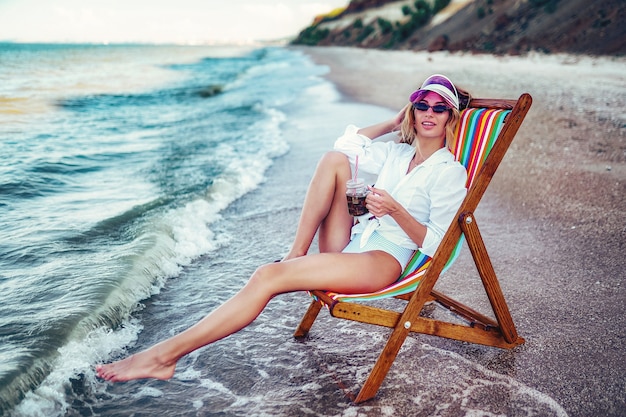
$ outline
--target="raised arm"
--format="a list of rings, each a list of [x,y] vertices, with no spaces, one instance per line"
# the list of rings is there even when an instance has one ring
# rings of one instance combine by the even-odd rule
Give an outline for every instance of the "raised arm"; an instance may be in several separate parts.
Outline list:
[[[374,125],[359,129],[358,133],[368,137],[374,139],[387,134],[391,132],[399,130],[399,128],[405,115],[406,109],[410,104],[407,104],[394,118],[378,123]]]

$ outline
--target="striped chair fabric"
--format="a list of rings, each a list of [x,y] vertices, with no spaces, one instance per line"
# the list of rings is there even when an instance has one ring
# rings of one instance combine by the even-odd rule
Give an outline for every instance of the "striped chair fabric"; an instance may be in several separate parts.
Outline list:
[[[468,176],[466,186],[469,189],[487,156],[492,148],[510,110],[478,108],[471,108],[461,111],[461,119],[456,134],[457,139],[454,154],[457,160],[466,168]],[[412,292],[416,289],[430,264],[431,258],[417,250],[403,272],[395,283],[376,292],[361,294],[351,294],[327,293],[331,298],[337,301],[360,301],[382,299]],[[460,238],[442,272],[446,271],[458,257],[462,246],[463,237]]]

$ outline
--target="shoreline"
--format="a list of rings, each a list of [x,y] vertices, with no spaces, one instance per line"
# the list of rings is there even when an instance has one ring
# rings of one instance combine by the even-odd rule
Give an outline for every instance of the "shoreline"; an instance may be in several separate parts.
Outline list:
[[[322,311],[307,341],[295,341],[292,334],[311,300],[304,291],[277,296],[257,320],[245,329],[179,361],[175,377],[168,381],[150,380],[111,385],[94,382],[91,373],[55,385],[54,393],[67,391],[67,406],[77,413],[116,414],[121,408],[136,413],[221,413],[225,415],[429,415],[454,416],[466,414],[522,416],[535,415],[580,416],[595,415],[617,416],[626,413],[624,347],[626,324],[621,307],[625,298],[620,274],[625,266],[619,246],[605,245],[609,231],[619,244],[619,220],[613,207],[608,221],[589,220],[585,227],[597,226],[593,233],[587,235],[581,223],[569,224],[574,209],[587,216],[613,202],[619,208],[625,194],[615,194],[612,201],[581,207],[576,203],[600,191],[576,178],[574,173],[587,172],[600,180],[617,175],[623,164],[615,164],[612,172],[586,166],[570,171],[562,185],[563,165],[547,164],[557,149],[544,144],[534,137],[544,131],[527,121],[481,203],[476,216],[515,323],[526,344],[509,351],[414,334],[409,336],[375,399],[358,406],[350,403],[346,391],[356,392],[379,354],[387,329],[332,318]],[[467,68],[500,62],[497,58],[338,49],[312,49],[332,69],[321,82],[321,75],[293,102],[279,109],[285,116],[278,128],[289,144],[289,152],[273,159],[260,185],[225,208],[211,228],[219,244],[215,250],[194,261],[141,305],[127,331],[131,333],[114,356],[139,351],[193,324],[244,284],[256,266],[282,257],[292,240],[306,189],[318,160],[350,122],[361,126],[394,116],[397,105],[363,104],[386,100],[404,103],[420,74],[412,74],[413,59],[455,70],[462,84],[478,96],[505,97],[525,84],[490,85],[494,73],[476,76],[475,90],[458,64],[467,60]],[[489,315],[489,305],[466,249],[437,288]],[[560,117],[556,121],[565,133],[577,132],[588,120]],[[540,109],[551,109],[535,97],[535,119],[547,118]],[[532,175],[519,177],[519,168],[532,163]],[[578,187],[568,201],[561,191],[567,186]],[[563,214],[553,206],[555,200],[569,204]],[[364,95],[360,100],[345,94],[349,88]],[[527,205],[517,205],[521,193],[529,194]],[[555,78],[538,82],[546,91]],[[559,94],[540,91],[546,97],[560,99]],[[36,397],[27,404],[41,409]],[[313,53],[304,49],[304,64]],[[556,195],[548,202],[549,185]],[[344,72],[342,83],[331,81]],[[577,149],[588,143],[576,139]],[[537,180],[548,174],[552,175],[543,182]]]
[[[623,390],[626,367],[622,360],[626,323],[621,307],[626,296],[622,279],[626,265],[623,255],[626,243],[626,148],[622,110],[625,106],[626,78],[620,71],[626,60],[561,56],[504,57],[401,51],[386,51],[336,47],[297,47],[316,63],[330,68],[325,77],[334,84],[344,100],[371,104],[398,110],[408,101],[407,96],[431,73],[444,73],[475,97],[514,98],[527,91],[533,96],[533,105],[479,206],[477,218],[518,331],[528,342],[510,353],[514,368],[491,361],[488,354],[475,354],[483,350],[444,340],[431,341],[434,346],[453,351],[498,373],[515,375],[516,379],[552,397],[572,416],[599,415],[619,415],[626,410],[626,395]],[[482,289],[469,288],[460,271],[476,269],[468,256],[446,275],[446,286],[471,300],[480,298]],[[399,359],[405,367],[409,361],[400,354]],[[409,367],[419,373],[418,365],[411,363]]]

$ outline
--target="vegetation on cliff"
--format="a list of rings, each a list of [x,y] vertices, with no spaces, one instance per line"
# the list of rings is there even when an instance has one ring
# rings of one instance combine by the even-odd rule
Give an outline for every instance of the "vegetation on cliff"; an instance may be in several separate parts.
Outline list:
[[[327,15],[317,17],[311,26],[304,29],[292,43],[303,45],[331,45],[386,49],[439,50],[484,52],[502,54],[519,54],[531,51],[579,53],[597,55],[624,55],[626,51],[626,3],[622,0],[609,0],[590,2],[586,0],[425,0],[400,1],[396,0],[352,0],[345,9],[338,9]]]

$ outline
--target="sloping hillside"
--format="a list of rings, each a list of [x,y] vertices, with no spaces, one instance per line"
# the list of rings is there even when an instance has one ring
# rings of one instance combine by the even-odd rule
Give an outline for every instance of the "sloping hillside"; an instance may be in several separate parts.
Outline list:
[[[353,0],[343,12],[328,17],[320,16],[294,40],[293,44],[355,46],[368,48],[467,51],[503,54],[518,54],[530,51],[562,52],[597,55],[624,55],[626,51],[626,0],[591,1],[587,0],[416,0],[404,1],[374,0]]]

